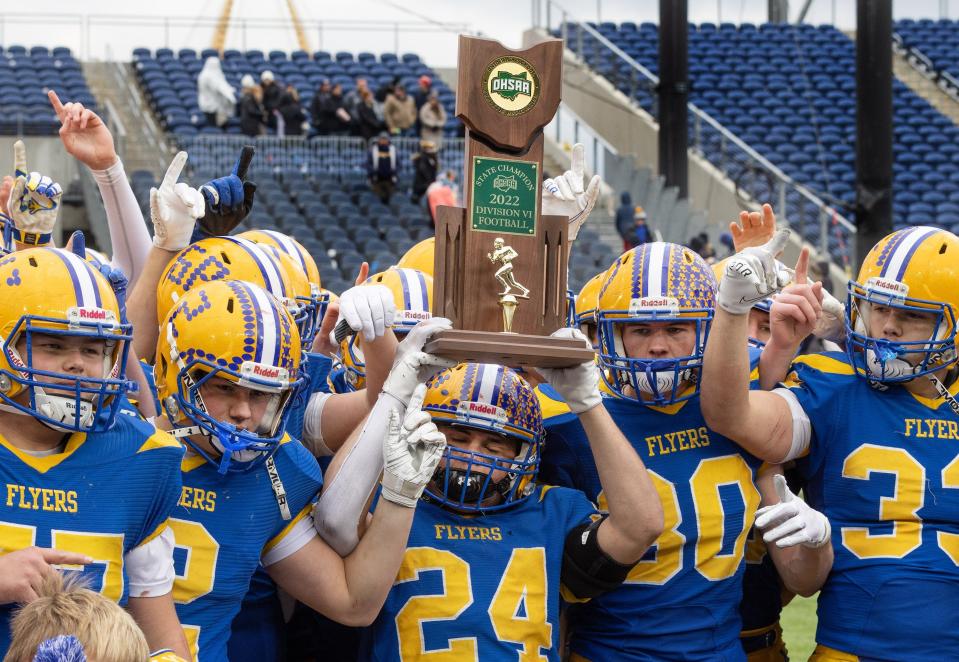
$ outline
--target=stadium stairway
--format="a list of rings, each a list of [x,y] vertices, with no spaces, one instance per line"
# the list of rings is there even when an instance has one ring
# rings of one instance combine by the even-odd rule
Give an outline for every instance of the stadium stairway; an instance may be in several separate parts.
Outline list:
[[[128,63],[114,62],[83,62],[83,69],[91,90],[101,105],[113,116],[110,123],[116,139],[118,151],[128,173],[140,170],[151,171],[158,179],[164,173],[172,155],[172,149],[155,120],[140,92],[131,67]]]
[[[909,62],[907,52],[897,52],[894,48],[893,61],[894,75],[916,94],[924,99],[938,111],[942,114],[951,119],[954,123],[959,124],[959,103],[943,91],[936,83],[934,79]],[[849,37],[854,39],[854,34]]]

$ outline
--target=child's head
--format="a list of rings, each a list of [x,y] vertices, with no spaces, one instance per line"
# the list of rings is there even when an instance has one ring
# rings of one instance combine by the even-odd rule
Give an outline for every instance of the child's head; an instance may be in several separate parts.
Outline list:
[[[144,662],[150,656],[145,637],[130,615],[118,605],[99,594],[84,587],[82,582],[64,576],[58,572],[52,572],[45,578],[38,591],[39,598],[19,609],[10,622],[11,643],[3,662],[32,662],[40,644],[59,635],[73,635],[82,645],[88,662]]]

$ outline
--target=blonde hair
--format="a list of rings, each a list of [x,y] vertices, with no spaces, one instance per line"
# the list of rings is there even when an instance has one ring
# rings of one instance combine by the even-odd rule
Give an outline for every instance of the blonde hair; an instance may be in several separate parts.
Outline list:
[[[131,616],[120,606],[86,587],[78,577],[65,578],[60,572],[51,572],[43,580],[37,592],[40,597],[19,609],[10,622],[11,642],[3,662],[32,662],[39,645],[47,639],[60,635],[74,635],[82,644],[88,660],[99,662],[145,662],[149,657],[149,650],[145,637]]]

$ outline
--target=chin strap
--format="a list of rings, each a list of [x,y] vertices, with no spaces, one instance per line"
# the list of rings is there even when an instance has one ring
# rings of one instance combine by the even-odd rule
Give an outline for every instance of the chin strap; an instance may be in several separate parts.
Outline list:
[[[272,489],[283,520],[289,522],[292,518],[286,491],[275,464],[274,458],[272,456],[266,460],[265,465],[271,484]],[[167,432],[172,436],[178,439],[200,434],[211,440],[213,436],[197,425],[177,428]],[[222,474],[226,472],[231,456],[230,452],[221,452],[220,462],[218,466],[218,472]]]
[[[934,373],[929,373],[927,376],[929,380],[933,385],[941,397],[947,402],[954,413],[959,417],[959,402],[949,391],[942,381],[937,378]],[[949,372],[953,373],[956,371],[951,371]],[[954,379],[949,381],[954,382]]]
[[[63,423],[66,419],[77,421],[76,417],[69,412],[75,410],[73,400],[57,396],[50,396],[43,393],[41,388],[37,387],[36,399],[39,413],[52,419],[58,419]],[[39,419],[32,413],[7,404],[0,404],[0,411],[12,413],[33,418],[54,430],[71,432],[74,430],[59,426],[52,422]],[[79,420],[80,426],[89,427],[93,424],[95,416],[92,404],[83,401],[80,408],[81,412]]]

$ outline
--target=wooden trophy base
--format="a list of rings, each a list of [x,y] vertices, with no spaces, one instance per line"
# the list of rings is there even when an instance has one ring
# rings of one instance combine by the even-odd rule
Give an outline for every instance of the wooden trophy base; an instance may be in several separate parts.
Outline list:
[[[565,368],[594,360],[594,351],[586,347],[581,340],[524,334],[462,330],[453,329],[437,333],[423,348],[427,353],[462,362],[492,363],[513,367],[524,367]]]

